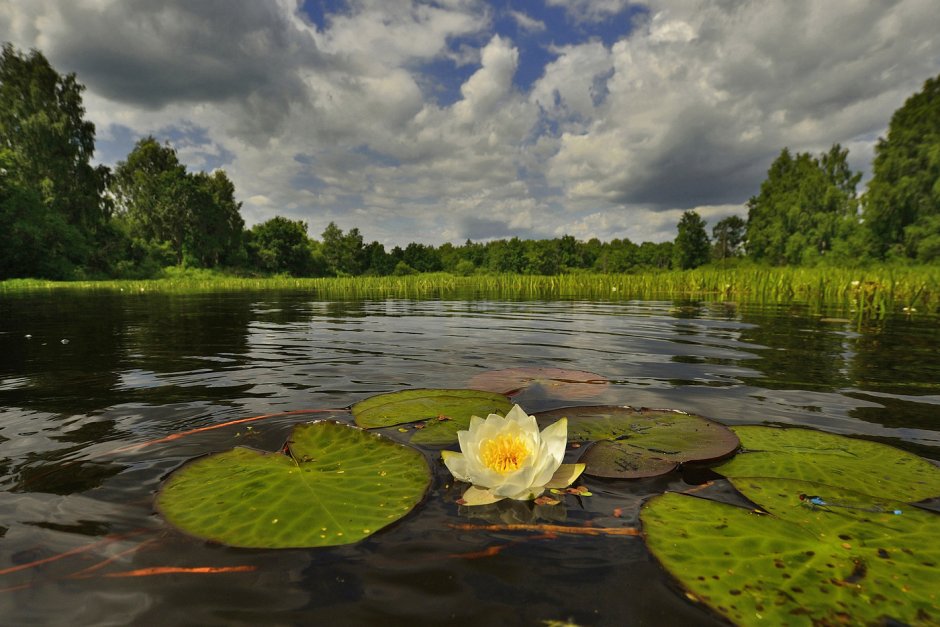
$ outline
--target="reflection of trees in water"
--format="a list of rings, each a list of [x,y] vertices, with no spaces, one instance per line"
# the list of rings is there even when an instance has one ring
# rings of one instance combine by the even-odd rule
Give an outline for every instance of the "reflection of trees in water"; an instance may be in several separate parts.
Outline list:
[[[127,350],[135,366],[158,372],[173,372],[184,370],[187,366],[206,367],[206,358],[225,357],[236,357],[245,353],[247,346],[248,325],[252,317],[251,306],[255,299],[249,294],[234,292],[207,294],[154,294],[128,301]]]
[[[246,351],[251,297],[240,294],[179,295],[72,292],[55,292],[4,297],[0,302],[0,407],[5,419],[0,428],[13,442],[0,441],[0,450],[21,450],[17,440],[29,434],[32,451],[13,454],[18,463],[0,468],[5,476],[28,491],[70,494],[94,488],[121,471],[122,466],[80,460],[84,449],[95,443],[128,439],[124,425],[131,423],[112,410],[120,405],[151,404],[163,406],[174,401],[230,400],[240,392],[198,377],[236,364]],[[138,373],[148,384],[138,387],[126,385],[127,373]]]
[[[755,385],[771,389],[798,389],[820,391],[834,391],[852,384],[846,373],[851,348],[845,344],[850,341],[841,326],[835,325],[817,316],[808,315],[803,307],[792,306],[784,311],[775,309],[741,309],[741,321],[755,326],[741,330],[740,341],[758,346],[748,349],[759,358],[745,362],[746,366],[759,371],[763,376],[748,380]]]
[[[255,322],[283,325],[311,322],[314,318],[330,318],[338,320],[349,318],[360,318],[371,314],[366,311],[367,302],[363,301],[321,301],[316,299],[316,295],[309,292],[265,292],[257,294],[250,307]]]
[[[910,318],[899,316],[892,316],[876,324],[863,327],[860,336],[855,343],[855,354],[850,371],[855,386],[864,390],[913,395],[940,394],[940,359],[937,352],[940,347],[940,326],[936,318]]]
[[[875,404],[875,406],[856,407],[850,410],[849,415],[864,421],[891,427],[933,430],[938,430],[938,415],[940,415],[940,407],[936,404],[897,398],[880,394],[872,395],[861,393],[851,393],[847,396]]]
[[[121,382],[122,402],[150,403],[161,405],[208,401],[226,401],[240,396],[252,386],[252,382],[234,383],[228,373],[236,371],[250,361],[248,343],[249,326],[253,318],[252,305],[256,298],[249,293],[225,292],[205,294],[153,294],[129,304],[126,350]]]
[[[332,318],[342,319],[354,317],[364,317],[368,315],[362,301],[332,301],[325,304],[325,311],[326,315]]]
[[[124,385],[123,374],[129,372],[159,374],[207,371],[237,365],[247,349],[252,296],[240,293],[194,294],[155,294],[75,293],[55,292],[49,294],[4,298],[0,308],[0,379],[12,382],[0,390],[0,404],[57,413],[89,412],[123,402],[145,400]],[[193,381],[195,389],[203,390],[201,394],[182,392],[176,400],[205,399],[207,387]],[[210,390],[208,396],[219,397]]]
[[[51,459],[49,454],[31,453],[16,466],[15,485],[11,491],[34,493],[38,492],[63,495],[78,494],[101,486],[109,479],[121,473],[128,466],[107,462],[77,461],[63,461]]]
[[[122,305],[123,295],[111,293],[73,293],[56,291],[52,293],[5,296],[0,303],[0,365],[0,379],[10,379],[15,383],[0,391],[0,404],[46,411],[72,413],[86,411],[108,404],[112,389],[117,381],[125,342],[126,313]]]
[[[913,395],[935,395],[940,393],[940,361],[935,354],[940,343],[940,328],[934,319],[911,319],[896,315],[858,328],[853,323],[808,314],[802,308],[790,307],[782,314],[773,310],[743,310],[740,320],[756,326],[741,331],[740,341],[758,345],[763,348],[751,349],[759,359],[747,362],[747,366],[760,371],[764,376],[754,380],[755,384],[769,389],[796,388],[821,391],[833,391],[847,387],[890,393]],[[895,424],[909,426],[923,421],[919,416],[920,408],[894,403],[897,409],[903,406],[912,420],[900,419]],[[866,409],[859,409],[867,418],[870,422],[871,416]]]

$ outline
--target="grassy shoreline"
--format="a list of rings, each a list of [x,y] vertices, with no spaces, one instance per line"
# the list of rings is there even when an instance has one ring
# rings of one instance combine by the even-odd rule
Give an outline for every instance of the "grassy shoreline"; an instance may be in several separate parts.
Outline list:
[[[308,291],[322,299],[401,298],[510,298],[616,300],[674,298],[771,303],[803,302],[846,307],[853,311],[879,315],[894,311],[940,312],[940,266],[890,266],[866,269],[762,267],[747,266],[730,268],[706,267],[684,271],[653,272],[638,274],[567,274],[552,276],[510,274],[461,276],[439,273],[394,277],[296,278],[285,277],[249,278],[222,275],[203,271],[180,272],[169,278],[146,280],[58,281],[15,279],[0,282],[0,295],[61,290],[113,291],[131,294],[154,292],[176,293],[221,291],[290,290]]]

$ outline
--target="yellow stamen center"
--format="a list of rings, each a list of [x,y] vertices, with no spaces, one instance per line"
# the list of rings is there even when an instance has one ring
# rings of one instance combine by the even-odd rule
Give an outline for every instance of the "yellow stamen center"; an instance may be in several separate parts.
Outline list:
[[[488,467],[500,473],[507,473],[519,469],[530,453],[524,440],[519,435],[501,434],[494,438],[484,441],[481,445],[481,457],[484,464]]]

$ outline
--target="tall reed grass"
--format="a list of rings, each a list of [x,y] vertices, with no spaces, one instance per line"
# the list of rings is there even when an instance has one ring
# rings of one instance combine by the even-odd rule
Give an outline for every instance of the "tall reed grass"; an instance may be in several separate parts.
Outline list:
[[[879,316],[895,311],[940,313],[940,267],[889,266],[862,270],[831,268],[772,268],[748,266],[729,268],[705,267],[693,270],[636,274],[492,275],[456,276],[445,273],[423,274],[399,277],[299,278],[245,278],[196,273],[155,280],[81,281],[60,282],[24,279],[0,281],[0,295],[50,290],[109,290],[127,293],[279,290],[306,291],[316,298],[328,300],[402,298],[409,299],[557,299],[612,300],[690,298],[755,303],[787,303],[796,302],[840,308],[855,313]]]

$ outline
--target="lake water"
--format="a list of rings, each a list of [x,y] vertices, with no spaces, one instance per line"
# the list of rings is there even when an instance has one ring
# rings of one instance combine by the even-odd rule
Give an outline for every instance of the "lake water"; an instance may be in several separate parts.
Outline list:
[[[223,547],[184,536],[165,525],[152,506],[161,479],[188,459],[241,444],[275,451],[302,416],[278,416],[121,451],[122,447],[245,417],[304,409],[334,409],[337,419],[349,420],[342,408],[377,393],[410,388],[455,388],[484,371],[520,367],[554,367],[599,373],[611,382],[591,399],[553,399],[550,389],[528,389],[513,399],[531,412],[574,404],[609,404],[682,409],[732,425],[760,423],[803,425],[885,442],[940,460],[940,326],[936,317],[898,315],[857,325],[838,311],[811,311],[800,305],[764,306],[686,301],[561,302],[503,301],[318,301],[308,294],[269,292],[184,295],[58,292],[0,298],[0,620],[3,624],[382,625],[537,625],[552,620],[588,625],[724,624],[683,594],[635,537],[594,537],[457,529],[455,525],[531,520],[530,507],[492,508],[483,517],[454,503],[461,493],[434,452],[427,452],[436,476],[424,504],[398,523],[353,546],[305,550],[248,550]],[[693,472],[634,482],[584,479],[593,496],[567,499],[547,523],[634,527],[643,497],[699,481]],[[173,568],[237,568],[243,571],[194,574]]]

